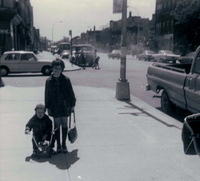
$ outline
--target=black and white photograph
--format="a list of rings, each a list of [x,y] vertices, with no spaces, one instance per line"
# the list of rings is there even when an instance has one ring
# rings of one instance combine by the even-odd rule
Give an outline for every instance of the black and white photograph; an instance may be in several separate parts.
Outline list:
[[[200,154],[200,0],[70,0],[0,0],[0,168],[0,181],[200,181]]]

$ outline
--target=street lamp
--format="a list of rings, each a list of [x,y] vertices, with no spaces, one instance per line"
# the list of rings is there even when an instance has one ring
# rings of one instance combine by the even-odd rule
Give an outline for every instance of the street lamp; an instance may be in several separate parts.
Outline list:
[[[58,22],[54,22],[52,25],[52,44],[54,40],[54,28],[55,24],[59,23],[63,23],[63,21],[56,21]]]

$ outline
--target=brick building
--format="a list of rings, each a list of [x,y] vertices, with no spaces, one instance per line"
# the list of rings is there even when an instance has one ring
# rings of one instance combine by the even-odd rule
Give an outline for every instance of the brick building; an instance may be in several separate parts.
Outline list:
[[[95,28],[90,30],[85,33],[82,33],[81,38],[82,41],[84,42],[90,43],[101,49],[105,49],[109,50],[116,49],[120,48],[121,44],[121,33],[122,27],[121,20],[117,20],[119,21],[110,21],[110,23],[108,27],[103,29],[104,30],[95,30]],[[145,18],[142,18],[138,16],[132,16],[131,12],[129,15],[127,19],[127,46],[130,50],[132,46],[133,45],[142,44],[142,46],[148,46],[150,37],[150,34],[152,23],[149,19]]]

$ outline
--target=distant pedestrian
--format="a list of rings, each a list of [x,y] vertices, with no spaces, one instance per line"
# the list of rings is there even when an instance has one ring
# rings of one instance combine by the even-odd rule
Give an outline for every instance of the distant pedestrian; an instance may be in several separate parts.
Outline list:
[[[57,59],[52,62],[52,70],[53,68],[52,75],[46,80],[45,91],[45,105],[47,109],[49,115],[53,117],[56,131],[55,130],[55,135],[57,143],[57,151],[58,153],[62,151],[66,153],[67,152],[68,152],[66,145],[66,141],[68,130],[68,116],[70,115],[74,108],[76,101],[75,95],[72,87],[70,79],[64,75],[62,73],[65,67],[63,61],[59,59]],[[62,144],[61,146],[60,135],[60,125],[62,129]]]
[[[94,66],[94,68],[99,70],[100,69],[99,64],[100,57],[98,55],[95,59]]]
[[[45,113],[46,110],[44,105],[42,104],[37,104],[35,108],[35,113],[26,125],[25,132],[27,134],[32,131],[33,131],[33,137],[32,141],[33,149],[33,157],[35,154],[36,156],[39,151],[37,144],[46,140],[51,141],[49,140],[53,141],[50,143],[50,153],[54,154],[53,146],[54,148],[54,138],[52,135],[52,122],[51,120]],[[52,140],[51,139],[52,136]]]

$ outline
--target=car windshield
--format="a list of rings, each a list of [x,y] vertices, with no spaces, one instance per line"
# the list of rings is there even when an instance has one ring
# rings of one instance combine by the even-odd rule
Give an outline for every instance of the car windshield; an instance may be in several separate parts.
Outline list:
[[[70,50],[70,44],[68,43],[61,43],[63,44],[59,44],[59,48],[63,50]]]

